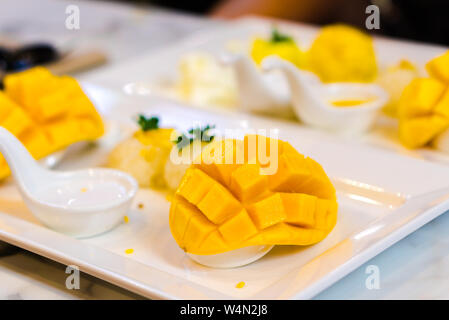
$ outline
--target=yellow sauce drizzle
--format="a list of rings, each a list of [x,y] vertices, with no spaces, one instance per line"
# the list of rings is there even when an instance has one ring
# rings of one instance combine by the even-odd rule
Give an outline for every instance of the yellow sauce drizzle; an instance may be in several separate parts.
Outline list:
[[[333,106],[340,107],[353,107],[369,102],[373,101],[373,99],[368,99],[364,100],[341,100],[331,101],[331,103]]]

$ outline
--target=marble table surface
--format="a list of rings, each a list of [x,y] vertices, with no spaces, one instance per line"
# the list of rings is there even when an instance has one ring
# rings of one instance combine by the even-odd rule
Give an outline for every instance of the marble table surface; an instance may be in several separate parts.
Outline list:
[[[120,60],[132,58],[157,47],[177,40],[195,31],[217,23],[203,18],[187,16],[152,8],[127,6],[123,4],[89,1],[41,0],[2,0],[0,14],[0,36],[22,42],[41,40],[47,40],[62,46],[74,46],[78,48],[97,47],[108,53],[109,65],[119,63]],[[449,299],[449,226],[449,215],[444,214],[386,250],[317,296],[316,299]],[[0,299],[142,299],[139,296],[86,274],[81,274],[80,290],[68,290],[65,285],[67,275],[65,266],[20,249],[0,242]],[[80,7],[81,19],[81,27],[76,37],[64,28],[65,9],[68,4],[75,4]],[[379,273],[379,287],[371,289],[365,284],[370,275],[368,266],[377,266]]]

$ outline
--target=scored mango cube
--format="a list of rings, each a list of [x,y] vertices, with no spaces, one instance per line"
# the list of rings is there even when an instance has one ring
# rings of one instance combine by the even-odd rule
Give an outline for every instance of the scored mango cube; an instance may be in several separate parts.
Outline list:
[[[449,66],[449,50],[447,53],[430,61],[426,66],[432,78],[415,78],[404,90],[401,96],[398,109],[399,123],[399,137],[402,144],[409,148],[418,148],[427,145],[449,127],[449,96],[447,72],[446,68]]]
[[[36,129],[34,130],[30,130],[21,135],[21,139],[23,143],[27,148],[29,152],[33,155],[34,158],[38,159],[52,152],[49,148],[51,144],[47,135],[40,129]]]
[[[266,198],[253,204],[248,207],[248,211],[252,219],[256,225],[259,229],[263,229],[283,221],[287,218],[281,197],[279,193],[274,193]]]
[[[402,143],[406,146],[410,148],[417,148],[426,145],[440,133],[446,129],[449,125],[448,119],[442,116],[436,115],[432,115],[430,116],[418,117],[407,119],[403,119],[399,124],[399,136]]]
[[[264,175],[260,175],[260,166],[256,164],[247,164],[241,166],[233,172],[231,177],[230,188],[236,196],[240,201],[244,201],[255,197],[259,194],[263,193],[268,187],[268,178]]]
[[[300,226],[309,227],[313,227],[315,222],[315,213],[317,202],[317,197],[311,195],[299,193],[280,193],[283,203],[285,209],[286,207],[286,222]]]
[[[281,154],[279,158],[279,163],[277,172],[273,175],[268,176],[269,180],[269,184],[270,188],[276,191],[282,190],[287,191],[295,190],[295,188],[301,184],[309,178],[311,173],[306,165],[304,156],[300,154],[290,154],[292,155]]]
[[[189,250],[189,248],[195,248],[200,246],[210,233],[216,230],[216,226],[201,214],[196,214],[191,217],[189,222],[185,231],[184,238],[186,250]]]
[[[64,115],[65,112],[68,112],[67,104],[73,101],[68,102],[65,92],[60,91],[45,96],[40,99],[36,101],[36,108],[33,113],[35,114],[36,119],[42,122],[50,120]]]
[[[237,212],[241,210],[241,205],[225,187],[218,183],[214,183],[212,187],[208,191],[203,198],[198,204],[198,207],[204,214],[209,220],[217,224],[221,223],[231,216]]]
[[[241,141],[230,139],[222,139],[224,140],[215,141],[205,147],[201,153],[200,162],[194,165],[211,176],[215,176],[220,183],[227,184],[230,182],[232,172],[243,163],[243,144]]]
[[[258,231],[252,220],[245,209],[243,209],[236,215],[221,225],[218,229],[219,231],[227,242],[232,243],[238,242],[247,239],[257,233]]]
[[[177,190],[176,193],[183,197],[191,203],[197,205],[203,199],[205,195],[210,189],[214,183],[214,180],[201,170],[193,168],[189,168],[186,173]]]
[[[433,112],[433,113],[444,117],[448,119],[449,119],[449,89],[446,89],[444,93],[442,95],[439,100],[434,107]]]
[[[429,61],[426,65],[426,69],[431,76],[444,82],[449,83],[449,51],[446,51],[445,53]]]
[[[310,158],[306,158],[288,144],[278,140],[278,150],[269,150],[281,158],[276,173],[266,176],[258,163],[247,163],[251,157],[246,158],[244,163],[237,166],[223,168],[225,153],[213,154],[215,161],[207,164],[191,165],[184,176],[172,200],[169,221],[173,236],[180,247],[189,253],[203,255],[215,254],[253,245],[273,245],[277,244],[308,245],[321,241],[334,228],[337,218],[337,205],[334,187],[321,166]],[[245,153],[249,154],[250,143],[244,143]],[[223,180],[223,171],[231,177]],[[205,151],[209,157],[212,148]],[[249,141],[253,138],[249,137],[245,141]],[[235,142],[235,146],[243,144]],[[189,221],[189,215],[193,222]]]
[[[183,239],[185,232],[190,221],[193,215],[199,215],[198,209],[193,206],[183,199],[179,198],[175,205],[170,207],[170,219],[177,222],[176,224],[170,223],[171,232],[175,235],[175,239]]]
[[[27,129],[33,125],[32,121],[26,113],[20,108],[14,108],[6,117],[0,124],[9,131],[16,136],[18,136],[22,133]]]
[[[212,254],[218,250],[221,251],[226,251],[228,246],[227,245],[223,237],[219,231],[217,230],[213,230],[207,237],[200,246],[200,249],[202,253],[207,254]]]
[[[11,111],[19,107],[20,106],[13,101],[4,93],[0,91],[0,121],[3,121]]]
[[[442,95],[445,90],[445,85],[441,82],[432,78],[416,78],[404,89],[398,107],[398,116],[401,118],[427,115],[432,112],[434,106]]]

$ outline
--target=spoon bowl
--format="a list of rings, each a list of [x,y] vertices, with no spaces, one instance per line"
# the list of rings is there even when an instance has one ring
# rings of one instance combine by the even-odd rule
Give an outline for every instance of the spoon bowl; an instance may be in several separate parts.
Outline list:
[[[57,231],[76,237],[90,237],[108,231],[120,223],[127,211],[138,188],[137,183],[130,175],[117,170],[98,168],[70,171],[50,171],[40,166],[17,138],[4,128],[0,126],[0,151],[6,160],[13,175],[24,202],[33,214],[45,225]]]
[[[264,70],[279,70],[284,74],[290,87],[292,106],[298,118],[308,125],[335,132],[347,134],[352,134],[361,133],[368,130],[373,123],[380,109],[385,105],[388,100],[388,95],[384,89],[377,85],[368,83],[335,83],[327,84],[323,83],[312,73],[299,69],[291,63],[274,56],[271,56],[264,59],[262,63]],[[359,100],[360,102],[353,106],[340,107],[333,104],[334,101],[342,101]]]

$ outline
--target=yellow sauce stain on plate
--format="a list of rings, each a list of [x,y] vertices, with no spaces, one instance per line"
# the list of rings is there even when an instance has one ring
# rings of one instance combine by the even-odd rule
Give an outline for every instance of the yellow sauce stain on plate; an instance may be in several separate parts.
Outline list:
[[[125,252],[126,254],[130,254],[134,253],[134,249],[126,249]]]
[[[242,282],[237,283],[236,288],[240,289],[244,287],[245,286],[245,282],[241,281]]]
[[[128,216],[124,216],[124,221],[125,223],[129,223],[129,217]]]

